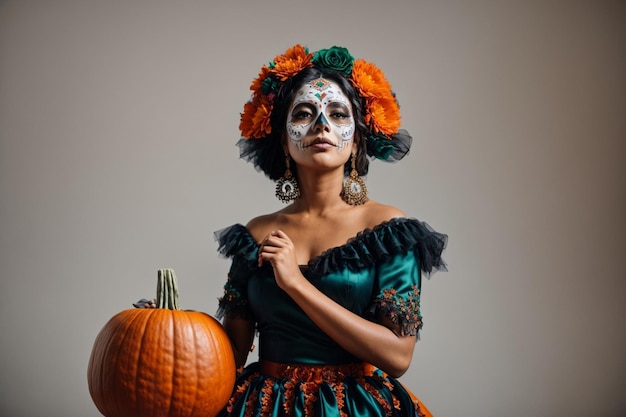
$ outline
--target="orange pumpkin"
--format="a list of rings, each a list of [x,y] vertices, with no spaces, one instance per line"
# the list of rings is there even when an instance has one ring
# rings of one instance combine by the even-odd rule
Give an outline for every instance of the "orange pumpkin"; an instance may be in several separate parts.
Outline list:
[[[226,405],[234,387],[236,372],[234,357],[230,342],[220,323],[205,313],[179,310],[176,279],[173,270],[160,270],[157,294],[157,308],[140,308],[125,310],[113,316],[100,332],[95,340],[88,366],[88,382],[90,395],[99,411],[106,417],[213,417]]]

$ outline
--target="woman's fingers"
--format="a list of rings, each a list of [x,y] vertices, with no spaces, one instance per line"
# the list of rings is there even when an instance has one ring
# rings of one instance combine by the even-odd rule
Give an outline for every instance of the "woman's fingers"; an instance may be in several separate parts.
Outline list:
[[[271,242],[266,242],[266,243],[262,245],[259,249],[259,253],[258,258],[259,262],[259,266],[261,266],[266,255],[270,255],[275,253],[279,251],[281,249],[278,245]]]
[[[259,248],[258,265],[262,267],[263,260],[265,255],[271,255],[277,253],[282,249],[289,245],[290,241],[287,235],[283,231],[279,230],[274,230],[269,233],[262,242]]]
[[[271,231],[262,242],[260,249],[262,250],[266,247],[282,247],[286,244],[285,239],[286,235],[282,232],[278,231]]]

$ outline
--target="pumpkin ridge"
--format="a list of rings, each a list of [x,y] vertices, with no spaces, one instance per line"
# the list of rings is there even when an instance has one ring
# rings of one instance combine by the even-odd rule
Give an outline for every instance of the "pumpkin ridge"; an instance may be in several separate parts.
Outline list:
[[[107,328],[113,324],[115,324],[114,329],[98,335],[95,344],[98,348],[90,359],[90,365],[88,369],[89,370],[100,367],[105,361],[112,346],[116,341],[115,337],[110,337],[110,335],[114,335],[126,327],[126,331],[130,324],[123,320],[117,320],[118,316],[116,316],[110,319],[105,328]],[[97,385],[93,384],[90,387],[90,391],[97,392],[105,392],[105,404],[109,404],[110,401],[106,394],[111,394],[109,390],[105,388],[107,375],[103,372],[98,375],[98,380]],[[104,404],[96,403],[97,408],[104,414],[106,410],[103,410]],[[93,375],[90,371],[89,374],[91,378],[94,381]],[[101,342],[104,345],[100,347]]]
[[[128,368],[116,366],[118,370],[124,370],[128,371],[132,369],[131,375],[134,379],[133,383],[128,385],[131,387],[130,395],[127,401],[134,404],[135,408],[134,413],[139,416],[141,412],[141,407],[140,400],[141,396],[138,392],[141,366],[140,362],[142,355],[145,337],[146,333],[145,330],[148,326],[150,319],[156,311],[138,311],[136,316],[138,320],[134,320],[130,329],[142,336],[133,341],[133,346],[136,346],[131,350],[134,352],[133,356],[128,365],[133,368]],[[128,345],[127,338],[129,335],[132,339],[132,335],[125,334],[123,338],[124,345]],[[116,405],[119,405],[119,401],[115,401]],[[141,326],[141,328],[136,327]]]
[[[205,316],[201,313],[197,313],[198,320],[193,320],[191,324],[193,337],[194,357],[194,364],[193,369],[196,376],[195,384],[196,382],[191,409],[191,415],[194,416],[198,413],[201,406],[202,396],[205,396],[205,386],[203,385],[203,381],[200,377],[201,371],[201,360],[204,358],[200,356],[202,351],[203,345],[202,345],[200,336],[205,335],[209,328],[204,325]],[[198,322],[201,322],[202,328],[197,330]]]
[[[200,366],[202,361],[207,361],[206,358],[210,357],[210,352],[215,350],[214,349],[210,349],[209,344],[212,339],[204,337],[206,333],[211,330],[211,326],[207,324],[207,319],[202,314],[202,318],[194,323],[194,340],[196,344],[196,367]],[[206,392],[211,389],[211,381],[206,379],[204,380],[198,380],[198,389],[196,390],[195,407],[201,406],[203,398],[199,396],[206,396]],[[217,355],[213,360],[221,363],[221,358]],[[196,331],[196,327],[201,327],[201,330]],[[213,338],[217,337],[214,333]]]
[[[120,361],[119,359],[122,358],[121,352],[125,350],[128,343],[127,337],[133,333],[136,323],[141,321],[143,315],[132,310],[125,310],[114,317],[116,319],[128,324],[122,333],[114,333],[118,336],[113,339],[117,341],[118,345],[114,352],[108,351],[109,355],[113,354],[114,373],[110,375],[109,379],[104,386],[105,392],[109,393],[112,398],[107,398],[107,404],[112,404],[116,416],[122,415],[122,412],[119,407],[118,395],[117,390],[120,384],[114,384],[111,382],[119,380],[119,376],[120,370],[126,369],[123,367],[118,365]],[[134,391],[129,395],[136,395]],[[130,319],[127,318],[130,314]],[[135,383],[131,385],[134,387]]]
[[[202,320],[198,320],[194,323],[194,327],[199,327],[197,334],[201,335],[212,334],[211,338],[198,339],[199,347],[198,352],[203,354],[198,356],[199,360],[211,357],[211,365],[213,369],[209,378],[199,382],[198,394],[209,392],[224,399],[226,404],[232,393],[235,383],[235,375],[236,371],[234,361],[230,340],[223,329],[220,323],[213,317],[205,313],[197,313],[202,316]],[[214,413],[217,414],[222,407],[211,406],[215,408]],[[224,364],[230,364],[230,367],[225,368]],[[202,398],[198,404],[202,405]]]
[[[197,407],[200,390],[200,382],[198,376],[200,372],[199,370],[199,366],[197,354],[194,354],[194,365],[196,376],[196,387],[192,405],[191,408],[191,415],[195,415]],[[193,336],[193,341],[194,351],[197,352],[199,348],[198,340],[198,336],[192,322]]]
[[[187,399],[187,391],[195,388],[198,374],[190,375],[189,371],[190,367],[186,365],[192,358],[195,363],[195,357],[191,358],[188,351],[185,346],[188,341],[186,335],[191,324],[191,316],[187,313],[180,314],[176,311],[172,311],[171,317],[176,319],[173,323],[173,328],[174,334],[173,339],[172,392],[170,396],[170,413],[173,407],[185,411],[180,411],[181,415],[187,416],[189,411],[189,405]],[[181,367],[185,369],[185,377],[181,379],[180,372]],[[191,380],[193,380],[193,384],[190,384]]]
[[[114,342],[110,339],[107,340],[101,332],[96,339],[96,344],[98,345],[98,349],[93,351],[88,368],[88,374],[91,382],[90,385],[90,392],[97,392],[101,391],[104,384],[105,375],[104,372],[97,375],[96,379],[90,371],[91,369],[98,368],[98,365],[104,363],[104,357],[109,347]],[[122,322],[117,323],[117,327],[121,327],[125,324]],[[97,408],[102,411],[98,403],[96,403]],[[101,339],[103,346],[98,343]]]
[[[160,363],[158,367],[154,370],[159,382],[155,387],[160,388],[159,398],[163,399],[164,402],[160,407],[156,401],[150,401],[154,409],[150,416],[158,415],[161,409],[170,409],[172,405],[172,398],[174,387],[172,382],[175,369],[174,355],[176,343],[175,336],[175,332],[177,325],[177,320],[175,320],[176,310],[165,309],[160,311],[161,315],[167,317],[167,320],[159,319],[157,324],[158,332],[147,332],[149,336],[154,335],[161,335],[161,337],[155,339],[150,345],[152,347],[150,356],[152,364],[157,356],[163,359],[168,359]],[[160,377],[159,373],[163,372],[164,370],[168,372],[169,376]],[[163,336],[167,332],[165,338],[169,343],[162,346]],[[163,348],[169,351],[169,355],[162,355]],[[164,416],[170,416],[169,411]]]
[[[180,324],[180,320],[182,316],[178,317],[174,321],[175,311],[171,311],[169,315],[169,324],[171,328],[172,334],[171,339],[171,362],[168,368],[172,370],[170,380],[170,391],[166,397],[169,403],[167,406],[168,411],[167,416],[171,415],[172,407],[175,401],[174,397],[176,394],[177,388],[176,383],[176,370],[177,362],[176,357],[178,349],[177,331]]]
[[[176,392],[175,377],[177,345],[178,344],[177,337],[177,332],[179,317],[175,317],[175,310],[170,310],[168,315],[167,326],[171,332],[171,337],[167,338],[171,343],[171,360],[167,367],[167,368],[171,370],[170,383],[169,385],[170,389],[166,396],[168,403],[166,407],[167,409],[167,416],[171,415],[174,398],[173,398]]]
[[[213,338],[211,341],[211,349],[214,353],[215,351],[217,356],[217,361],[220,361],[220,363],[223,359],[222,355],[220,353],[220,347],[218,344],[217,338]]]
[[[150,345],[146,342],[146,338],[150,336],[146,330],[148,328],[150,320],[154,316],[158,315],[158,309],[153,311],[149,311],[145,314],[146,318],[141,329],[134,329],[140,331],[141,336],[133,350],[135,352],[132,363],[134,364],[134,382],[132,386],[133,397],[128,400],[134,399],[135,409],[135,415],[139,416],[143,414],[142,410],[144,410],[143,397],[142,395],[138,395],[138,390],[141,388],[140,383],[142,376],[142,370],[150,370],[150,365],[144,363],[143,358],[145,358],[146,354],[144,347]],[[153,378],[146,378],[147,380],[151,380]]]

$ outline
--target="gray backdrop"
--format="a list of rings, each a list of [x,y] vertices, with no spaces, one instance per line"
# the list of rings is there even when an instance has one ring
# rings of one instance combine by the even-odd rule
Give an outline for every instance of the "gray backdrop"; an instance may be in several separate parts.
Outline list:
[[[291,1],[58,1],[0,1],[0,267],[0,416],[99,416],[87,391],[86,366],[95,335],[112,315],[156,291],[156,269],[172,266],[178,274],[183,307],[214,313],[229,263],[217,256],[213,231],[283,206],[273,197],[273,184],[237,157],[238,117],[259,67],[298,41],[315,50],[337,44],[381,66],[397,91],[403,114],[403,126],[416,137],[412,153],[398,165],[373,162],[367,181],[371,197],[399,207],[451,236],[445,256],[451,271],[437,274],[423,286],[424,328],[409,372],[402,378],[438,416],[617,416],[626,414],[625,285],[622,263],[625,227],[626,81],[625,3],[616,1]]]

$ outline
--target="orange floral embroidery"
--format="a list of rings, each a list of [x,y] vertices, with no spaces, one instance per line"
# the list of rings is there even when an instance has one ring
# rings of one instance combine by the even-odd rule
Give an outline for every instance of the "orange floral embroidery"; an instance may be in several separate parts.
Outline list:
[[[381,408],[387,416],[393,415],[394,409],[401,411],[401,402],[393,393],[396,387],[391,379],[384,372],[367,364],[349,364],[336,366],[324,365],[287,365],[273,377],[263,378],[261,389],[249,391],[252,381],[257,381],[260,376],[259,372],[252,373],[234,389],[234,393],[227,407],[229,413],[234,412],[234,405],[245,406],[244,417],[270,416],[274,410],[277,395],[281,394],[283,398],[282,411],[285,415],[293,415],[297,396],[301,394],[304,400],[303,417],[314,417],[316,413],[316,406],[320,400],[319,394],[322,384],[327,384],[335,395],[337,411],[341,417],[348,417],[345,390],[345,382],[347,377],[354,381],[364,389]],[[418,416],[424,416],[418,403],[415,399],[413,403]],[[244,404],[241,403],[245,394],[249,395]],[[277,389],[277,383],[283,386]],[[385,388],[379,389],[381,383]],[[389,291],[390,296],[394,291]]]
[[[400,410],[401,408],[400,401],[396,398],[394,396],[393,400],[394,406],[395,409]]]
[[[246,379],[241,385],[237,386],[233,395],[229,400],[228,409],[229,412],[232,411],[232,407],[246,390],[250,383],[250,381]]]
[[[257,391],[253,391],[246,402],[245,408],[246,410],[244,416],[247,417],[251,417],[254,410],[254,406],[256,402],[258,397],[258,393]]]
[[[316,393],[318,392],[320,383],[315,381],[305,382],[301,384],[301,389],[304,394],[305,404],[305,417],[315,417],[314,406],[317,401],[318,397]]]
[[[401,325],[404,334],[411,335],[416,335],[422,324],[422,319],[420,311],[420,299],[418,286],[414,285],[411,292],[400,294],[394,288],[388,289],[384,289],[375,301],[381,311],[387,315],[395,323]]]
[[[229,401],[226,409],[230,414],[233,410],[234,405],[238,402],[241,397],[247,390],[250,385],[252,380],[259,375],[258,371],[250,376],[234,389],[234,392]],[[238,375],[241,373],[242,367],[240,367],[237,371]]]
[[[283,396],[284,394],[284,401],[282,405],[286,415],[291,415],[293,411],[293,408],[295,400],[295,392],[294,394],[295,385],[293,381],[289,379],[284,385],[285,390]]]
[[[274,381],[271,379],[267,379],[264,383],[262,390],[261,403],[261,416],[269,416],[273,407],[274,402],[273,399],[273,391]]]
[[[335,394],[335,395],[337,402],[337,406],[340,412],[340,416],[343,417],[348,417],[348,416],[345,410],[345,398],[344,385],[341,383],[333,383],[331,385]]]
[[[367,382],[363,379],[358,382],[364,387],[366,391],[370,393],[372,396],[379,404],[385,411],[388,416],[392,416],[392,410],[391,406],[388,402],[376,388]]]

